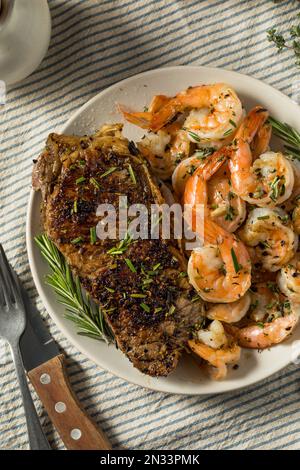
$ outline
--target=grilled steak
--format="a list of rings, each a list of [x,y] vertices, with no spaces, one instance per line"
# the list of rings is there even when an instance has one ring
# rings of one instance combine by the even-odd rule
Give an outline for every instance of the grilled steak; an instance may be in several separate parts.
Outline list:
[[[201,304],[192,301],[196,294],[182,274],[185,269],[183,258],[172,240],[154,239],[139,239],[123,243],[120,250],[116,233],[115,239],[95,240],[94,229],[101,218],[96,212],[99,204],[112,204],[119,212],[119,195],[127,195],[128,205],[144,203],[149,209],[151,204],[165,202],[147,167],[134,144],[128,142],[121,134],[122,125],[104,126],[96,135],[80,137],[52,134],[48,137],[45,149],[34,166],[33,175],[33,188],[42,191],[42,213],[45,231],[66,258],[74,273],[78,275],[82,284],[94,300],[99,303],[114,334],[119,347],[139,370],[152,376],[166,376],[176,367],[181,351],[189,335],[191,325],[196,322],[201,313]]]

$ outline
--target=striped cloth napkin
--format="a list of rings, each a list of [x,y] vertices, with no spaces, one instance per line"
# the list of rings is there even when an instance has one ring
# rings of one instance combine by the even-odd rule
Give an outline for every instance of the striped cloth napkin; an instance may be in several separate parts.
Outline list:
[[[25,227],[26,207],[30,188],[32,161],[39,153],[49,132],[56,130],[85,102],[104,88],[128,76],[150,69],[173,65],[207,65],[235,70],[261,79],[290,96],[293,84],[300,75],[290,51],[278,55],[266,38],[266,30],[275,25],[285,30],[292,24],[300,10],[298,1],[192,0],[50,0],[53,27],[51,43],[46,57],[38,69],[24,81],[8,88],[7,104],[1,108],[0,136],[1,200],[1,240],[12,264],[20,276],[30,295],[37,303],[53,336],[67,355],[68,373],[74,389],[85,408],[105,431],[115,448],[182,449],[300,449],[299,367],[293,365],[268,379],[244,390],[217,396],[195,397],[169,395],[146,390],[113,376],[102,370],[75,349],[64,337],[50,319],[38,298],[30,273],[25,244]],[[5,449],[27,449],[28,445],[23,409],[8,346],[0,342],[0,448]],[[36,404],[49,439],[54,448],[63,449],[63,445],[36,397]]]

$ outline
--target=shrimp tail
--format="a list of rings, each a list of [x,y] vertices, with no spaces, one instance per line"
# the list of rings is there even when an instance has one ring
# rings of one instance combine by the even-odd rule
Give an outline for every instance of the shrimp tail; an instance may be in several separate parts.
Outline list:
[[[269,114],[267,110],[261,106],[255,106],[248,114],[245,118],[240,126],[237,131],[235,138],[241,139],[250,144],[259,130],[264,124],[268,118]]]
[[[264,153],[269,149],[269,145],[272,133],[272,126],[268,123],[266,122],[258,131],[253,140],[251,144],[251,148],[253,160],[254,160]]]
[[[148,108],[148,111],[153,114],[160,111],[161,108],[170,101],[170,98],[165,95],[155,95],[152,100]]]
[[[121,105],[118,105],[118,111],[121,112],[125,120],[131,123],[136,125],[141,128],[145,129],[149,129],[152,116],[153,115],[149,112],[133,112]]]

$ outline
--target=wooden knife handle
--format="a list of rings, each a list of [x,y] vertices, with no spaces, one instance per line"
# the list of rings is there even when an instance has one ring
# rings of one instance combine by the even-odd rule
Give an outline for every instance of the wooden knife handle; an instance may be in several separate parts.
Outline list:
[[[59,355],[32,370],[27,374],[43,404],[52,422],[56,428],[67,449],[72,450],[111,450],[111,445],[102,431],[98,429],[94,423],[81,406],[71,388],[64,365],[64,355]]]

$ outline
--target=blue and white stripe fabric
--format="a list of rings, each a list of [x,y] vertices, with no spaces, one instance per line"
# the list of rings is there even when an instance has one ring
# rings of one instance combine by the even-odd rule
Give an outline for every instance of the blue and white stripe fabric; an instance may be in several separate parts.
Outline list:
[[[235,70],[263,80],[291,97],[293,83],[300,76],[290,50],[278,55],[266,38],[266,30],[275,25],[286,31],[296,18],[300,5],[296,0],[275,2],[271,0],[252,1],[238,0],[50,0],[53,27],[51,43],[47,56],[37,70],[23,82],[8,88],[7,104],[0,108],[0,152],[1,184],[0,188],[1,226],[0,238],[8,256],[30,294],[42,311],[47,325],[68,358],[68,373],[75,391],[87,410],[105,431],[115,447],[138,449],[300,449],[300,372],[297,366],[291,366],[265,381],[241,391],[210,397],[189,397],[161,394],[132,385],[102,370],[83,356],[68,342],[49,318],[37,296],[30,273],[25,244],[25,218],[31,178],[32,159],[38,155],[49,132],[57,129],[87,100],[111,84],[136,73],[159,67],[175,65],[205,65]],[[23,409],[8,346],[0,343],[0,445],[1,449],[24,449],[28,446]],[[54,448],[64,449],[61,441],[36,400],[49,439]]]

